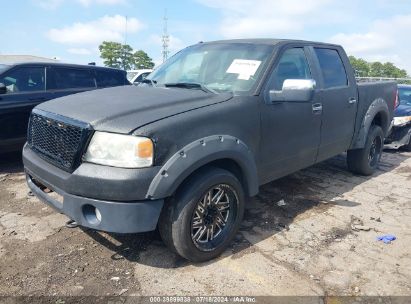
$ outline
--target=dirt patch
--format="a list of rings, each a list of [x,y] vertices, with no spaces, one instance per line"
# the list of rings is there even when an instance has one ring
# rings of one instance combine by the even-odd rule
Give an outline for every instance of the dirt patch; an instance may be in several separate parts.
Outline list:
[[[314,295],[400,295],[411,296],[411,258],[409,248],[411,241],[411,182],[409,176],[411,169],[411,153],[384,153],[381,167],[373,177],[354,176],[346,170],[345,159],[342,155],[264,186],[258,196],[248,200],[244,219],[236,238],[220,258],[206,263],[194,264],[187,262],[166,248],[157,232],[127,235],[108,234],[80,228],[68,229],[64,225],[67,218],[57,213],[29,195],[18,155],[0,161],[0,295],[50,295],[58,299],[65,296],[148,295]],[[377,236],[387,233],[397,235],[397,240],[388,245],[376,241]],[[370,230],[351,229],[353,217]]]

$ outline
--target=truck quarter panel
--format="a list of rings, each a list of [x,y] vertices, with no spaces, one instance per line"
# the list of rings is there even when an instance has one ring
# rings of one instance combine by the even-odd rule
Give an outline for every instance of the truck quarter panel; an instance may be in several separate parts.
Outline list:
[[[350,149],[359,149],[364,147],[367,135],[371,125],[375,123],[381,126],[386,137],[390,125],[393,113],[393,107],[388,106],[395,99],[395,96],[390,96],[396,89],[396,83],[392,82],[387,82],[385,83],[379,83],[375,84],[369,83],[358,84],[359,98],[362,102],[359,106],[353,139]],[[375,119],[377,116],[377,122]]]

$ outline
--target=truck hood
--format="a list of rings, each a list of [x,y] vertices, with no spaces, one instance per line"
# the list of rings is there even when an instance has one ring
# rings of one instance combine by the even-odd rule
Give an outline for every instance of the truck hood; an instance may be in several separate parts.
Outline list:
[[[410,116],[411,116],[411,105],[399,105],[396,109],[394,115],[395,117]]]
[[[90,124],[95,130],[127,134],[142,126],[155,121],[181,113],[210,105],[226,101],[232,98],[232,93],[216,94],[203,92],[202,90],[193,89],[150,87],[124,86],[90,91],[58,98],[41,104],[35,108],[45,111],[50,112]]]

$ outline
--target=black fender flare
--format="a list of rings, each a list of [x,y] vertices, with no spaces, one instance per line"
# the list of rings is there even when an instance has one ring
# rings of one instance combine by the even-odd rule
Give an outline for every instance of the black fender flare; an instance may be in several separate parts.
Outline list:
[[[390,123],[389,118],[390,116],[388,106],[384,99],[378,98],[372,102],[365,114],[358,133],[352,145],[351,149],[360,149],[364,147],[369,130],[374,119],[378,114],[381,114],[382,123],[382,127],[385,137],[389,131]]]
[[[257,169],[253,154],[246,144],[237,138],[227,135],[214,135],[197,140],[187,145],[176,153],[166,162],[152,181],[149,187],[146,197],[152,199],[171,197],[185,179],[197,169],[213,161],[224,159],[229,159],[235,161],[242,171],[243,181],[246,188],[246,193],[251,196],[257,195],[259,187]]]

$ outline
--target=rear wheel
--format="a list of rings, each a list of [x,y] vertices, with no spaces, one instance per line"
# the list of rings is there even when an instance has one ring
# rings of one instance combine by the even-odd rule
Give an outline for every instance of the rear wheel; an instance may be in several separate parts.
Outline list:
[[[159,230],[164,242],[173,250],[183,257],[194,262],[199,262],[209,260],[220,255],[230,243],[238,230],[243,216],[244,208],[244,195],[241,184],[235,176],[228,171],[217,168],[207,168],[196,173],[165,206],[159,222]]]
[[[384,141],[384,134],[380,126],[375,125],[371,126],[367,136],[367,137],[364,149],[350,150],[347,153],[347,161],[349,170],[355,173],[368,176],[374,173],[377,168],[382,154]]]

